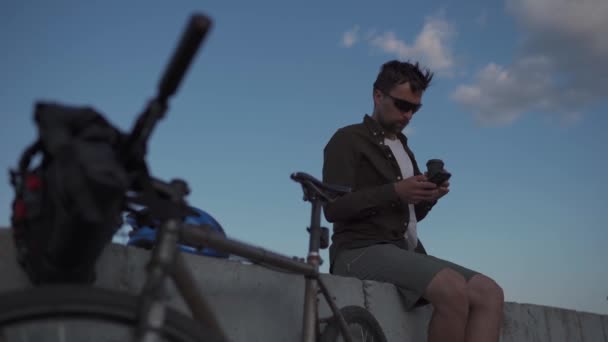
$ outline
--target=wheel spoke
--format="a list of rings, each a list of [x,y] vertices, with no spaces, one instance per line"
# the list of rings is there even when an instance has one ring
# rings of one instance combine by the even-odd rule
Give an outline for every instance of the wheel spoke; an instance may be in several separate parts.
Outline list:
[[[381,327],[376,319],[369,311],[364,308],[356,306],[347,306],[339,310],[347,324],[348,331],[352,338],[353,342],[385,342],[387,341]],[[321,342],[329,342],[344,341],[337,319],[334,317],[327,325],[321,337]]]

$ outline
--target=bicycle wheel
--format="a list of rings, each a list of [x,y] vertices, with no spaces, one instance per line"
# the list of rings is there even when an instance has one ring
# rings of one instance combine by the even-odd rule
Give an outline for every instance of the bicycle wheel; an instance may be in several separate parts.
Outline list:
[[[104,289],[83,286],[65,285],[53,285],[10,292],[0,295],[0,342],[102,342],[132,341],[134,329],[137,322],[137,297],[125,293]],[[164,325],[161,329],[162,340],[174,342],[221,341],[217,338],[209,335],[209,331],[187,316],[167,307]]]
[[[371,313],[367,310],[358,306],[347,306],[340,309],[340,311],[348,326],[350,334],[353,338],[353,342],[386,342],[387,340],[380,325]],[[345,341],[342,337],[338,321],[334,315],[328,323],[321,336],[320,342],[326,342]]]

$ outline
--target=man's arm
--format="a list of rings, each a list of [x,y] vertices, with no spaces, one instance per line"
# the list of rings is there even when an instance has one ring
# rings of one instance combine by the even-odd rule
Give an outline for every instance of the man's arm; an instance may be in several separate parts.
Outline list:
[[[355,189],[358,164],[357,153],[352,143],[352,136],[342,130],[338,130],[330,140],[324,150],[323,181],[327,183],[341,185],[350,187],[353,191],[326,205],[324,209],[326,219],[330,222],[358,219],[375,214],[380,207],[388,205],[392,202],[400,202],[399,198],[392,183],[364,189]]]

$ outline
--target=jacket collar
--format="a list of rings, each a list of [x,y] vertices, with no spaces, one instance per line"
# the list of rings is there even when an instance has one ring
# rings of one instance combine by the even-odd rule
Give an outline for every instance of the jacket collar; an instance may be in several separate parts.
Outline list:
[[[367,128],[372,136],[380,141],[384,141],[385,136],[385,132],[377,121],[367,114],[364,115],[363,123]],[[407,143],[407,137],[401,132],[396,135],[402,142]]]

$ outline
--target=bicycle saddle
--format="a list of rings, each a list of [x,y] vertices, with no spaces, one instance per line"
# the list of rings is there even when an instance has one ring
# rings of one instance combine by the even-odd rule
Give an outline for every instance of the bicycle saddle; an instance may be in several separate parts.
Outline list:
[[[343,195],[351,192],[351,188],[344,186],[324,183],[309,174],[302,172],[295,172],[291,174],[291,179],[301,184],[304,190],[305,196],[305,200],[310,200],[315,198],[319,198],[325,201],[330,202]]]

